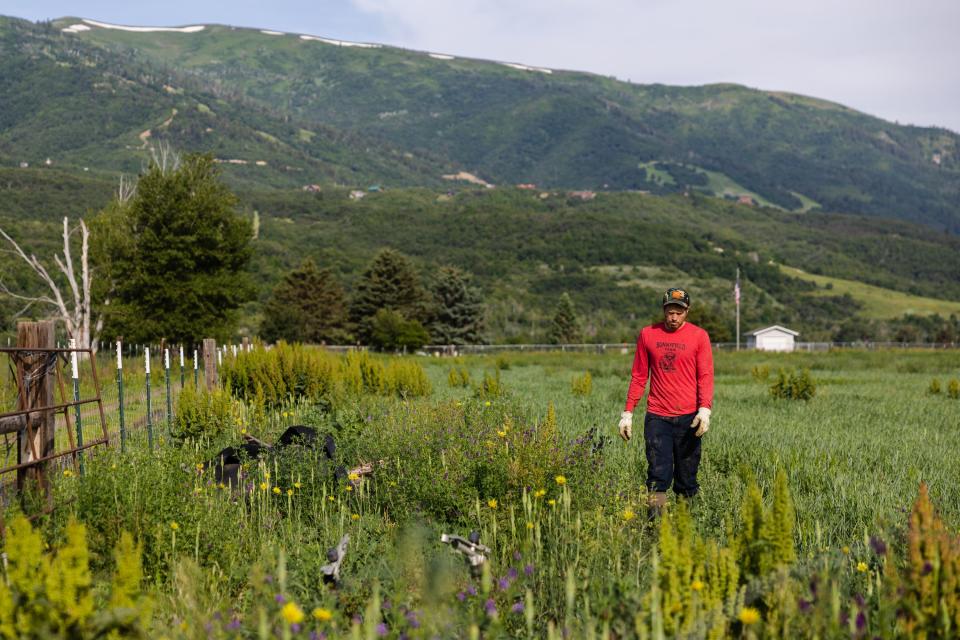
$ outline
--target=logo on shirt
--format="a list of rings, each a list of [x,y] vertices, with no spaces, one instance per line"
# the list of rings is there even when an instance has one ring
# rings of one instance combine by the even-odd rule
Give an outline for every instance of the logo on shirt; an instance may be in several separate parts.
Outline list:
[[[659,360],[659,366],[662,372],[672,372],[676,370],[676,352],[665,352]]]

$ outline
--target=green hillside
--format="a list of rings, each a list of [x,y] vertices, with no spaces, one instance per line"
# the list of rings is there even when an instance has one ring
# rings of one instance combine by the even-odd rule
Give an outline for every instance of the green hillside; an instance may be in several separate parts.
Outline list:
[[[657,85],[636,85],[586,73],[518,69],[501,63],[459,58],[441,60],[424,53],[389,47],[340,46],[292,34],[268,35],[256,30],[209,25],[197,33],[137,33],[95,27],[62,38],[105,46],[131,61],[160,66],[178,91],[214,89],[220,94],[305,123],[320,123],[386,142],[416,156],[440,157],[495,184],[535,183],[545,187],[636,189],[664,192],[692,188],[718,194],[740,190],[788,210],[809,208],[815,203],[827,210],[897,217],[955,230],[960,229],[960,159],[957,134],[942,129],[899,126],[823,100],[727,84],[685,88]],[[674,178],[668,185],[658,182],[644,167],[660,162]],[[80,21],[71,17],[53,23],[60,30]]]

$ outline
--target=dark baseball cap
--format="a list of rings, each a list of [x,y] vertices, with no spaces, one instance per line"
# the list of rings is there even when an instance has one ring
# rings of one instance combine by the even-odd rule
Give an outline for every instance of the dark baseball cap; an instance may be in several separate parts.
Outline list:
[[[662,306],[666,306],[671,304],[675,304],[683,307],[684,308],[689,308],[690,304],[690,298],[688,293],[684,289],[678,288],[670,288],[663,294],[662,301]]]

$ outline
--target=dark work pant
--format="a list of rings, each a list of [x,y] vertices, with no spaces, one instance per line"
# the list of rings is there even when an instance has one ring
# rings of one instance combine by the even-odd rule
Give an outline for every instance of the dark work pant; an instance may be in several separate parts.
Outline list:
[[[648,464],[647,487],[651,492],[667,492],[672,483],[675,492],[680,496],[693,497],[698,492],[697,474],[701,456],[701,439],[695,436],[696,429],[689,428],[697,413],[673,417],[667,417],[646,413],[644,421],[644,434],[647,460]]]

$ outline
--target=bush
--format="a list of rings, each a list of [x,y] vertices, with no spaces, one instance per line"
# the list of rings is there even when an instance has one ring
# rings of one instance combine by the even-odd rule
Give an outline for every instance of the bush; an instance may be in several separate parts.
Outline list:
[[[947,394],[950,398],[955,399],[960,399],[960,380],[956,379],[951,379],[948,383],[947,390]]]
[[[770,370],[768,365],[755,365],[751,371],[752,378],[757,382],[766,382],[769,378]]]
[[[803,400],[809,400],[816,394],[816,384],[806,369],[799,373],[795,372],[788,373],[782,369],[779,372],[777,381],[770,388],[770,393],[772,397],[780,399]]]
[[[941,384],[939,379],[933,379],[930,383],[928,389],[928,393],[935,395],[941,393]]]
[[[454,366],[450,368],[448,375],[448,383],[451,388],[466,387],[470,385],[470,375],[468,369],[461,367],[459,368]]]
[[[403,398],[429,395],[431,391],[431,386],[424,370],[419,364],[408,360],[392,360],[386,370],[386,378],[390,392]]]
[[[589,371],[583,374],[582,376],[574,377],[571,384],[572,394],[585,397],[590,395],[592,391],[592,377]]]
[[[407,320],[400,313],[387,309],[378,309],[371,323],[371,344],[379,349],[392,351],[418,349],[428,342],[430,338],[429,333],[418,320]]]
[[[218,389],[211,392],[186,386],[180,395],[172,429],[173,437],[180,440],[205,436],[214,437],[224,433],[234,424],[236,417],[232,399],[228,391]]]
[[[489,372],[485,372],[482,382],[475,388],[475,396],[481,399],[490,399],[502,396],[506,392],[501,382],[499,369],[498,368],[492,376]]]

